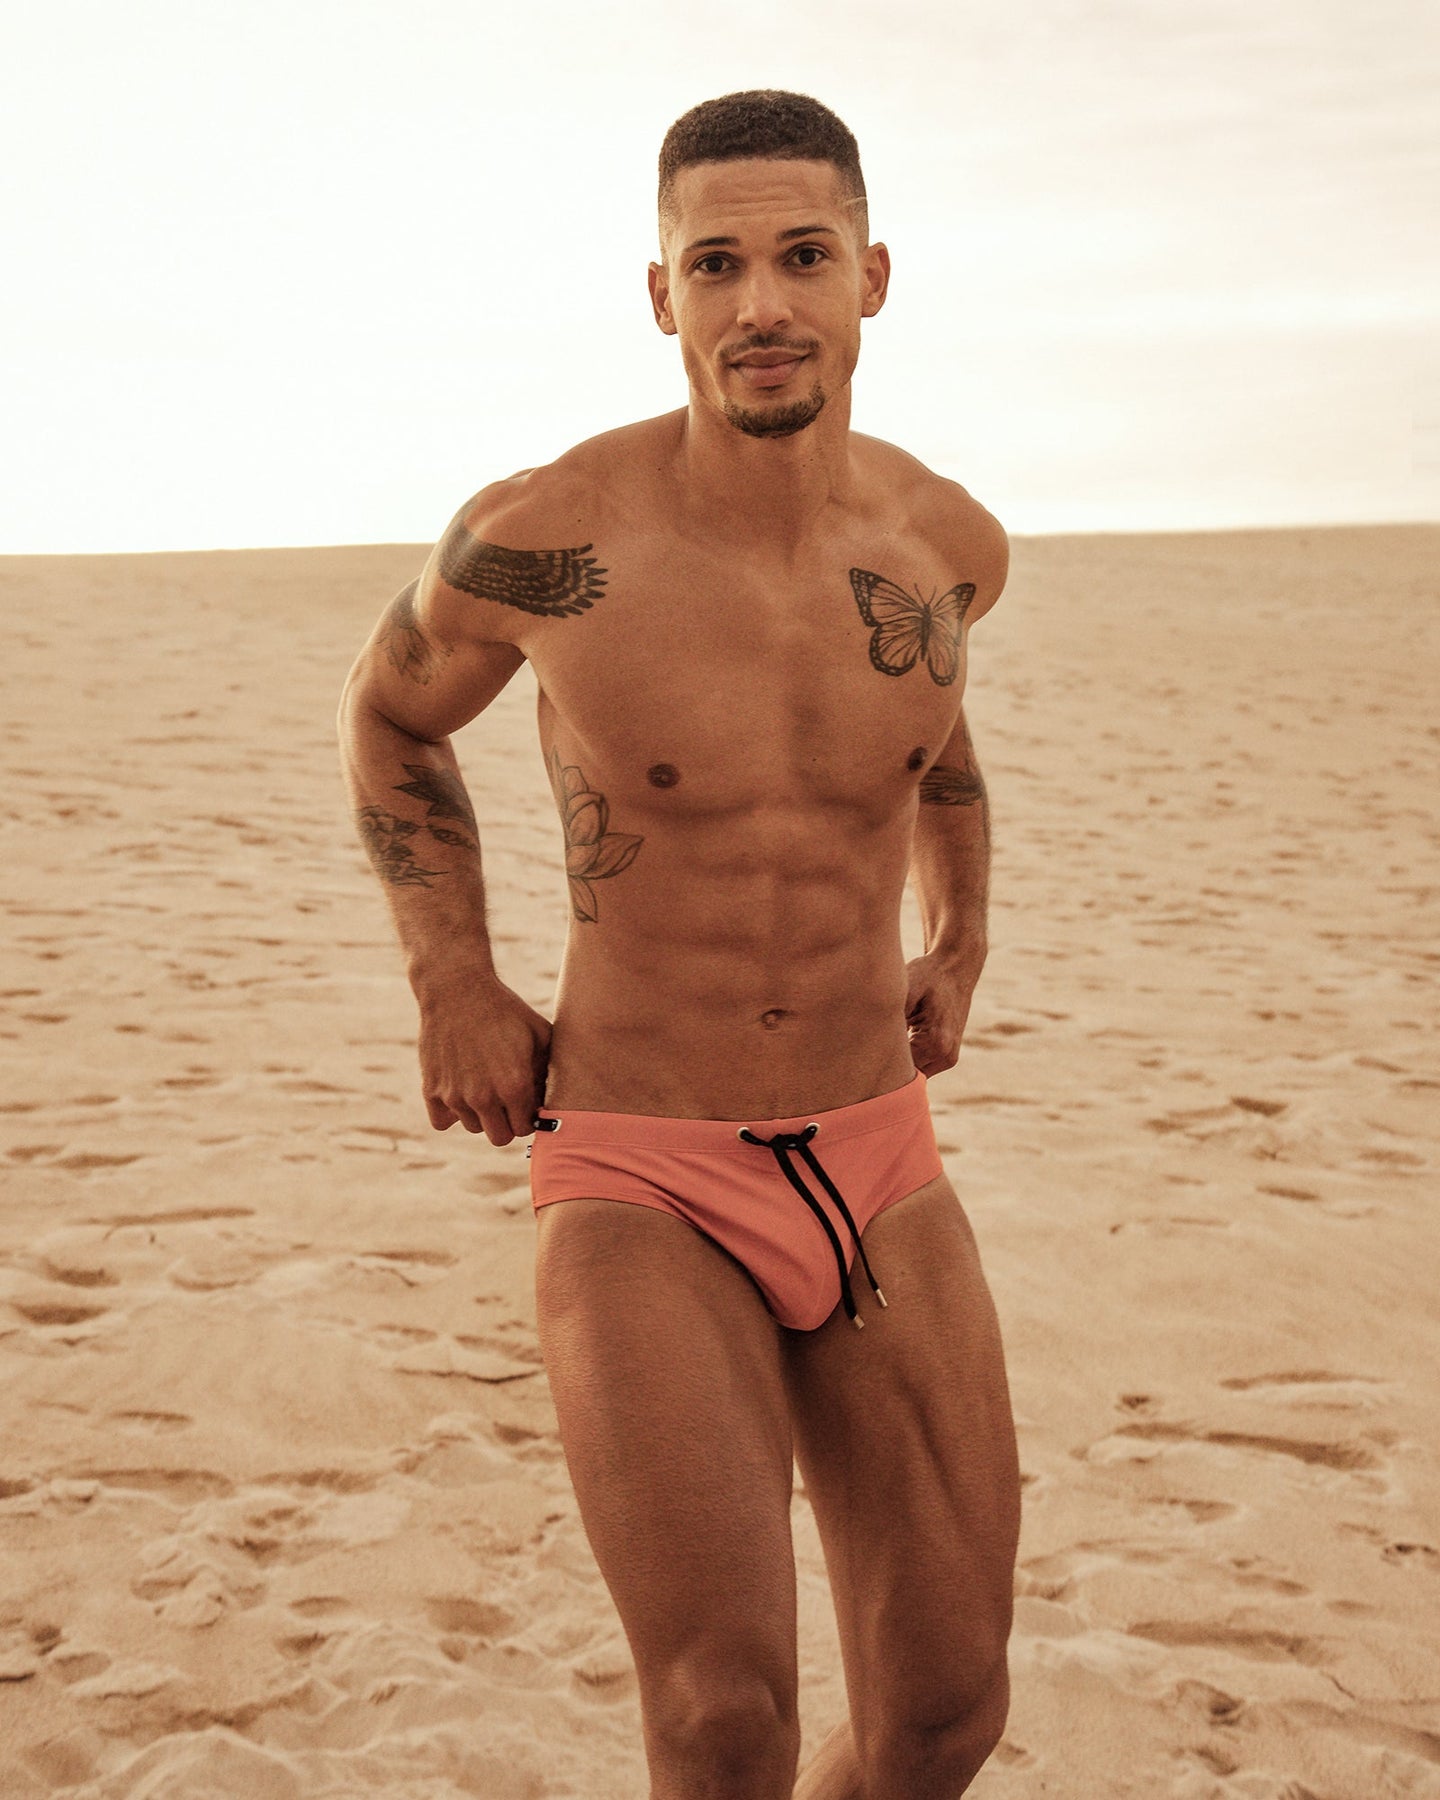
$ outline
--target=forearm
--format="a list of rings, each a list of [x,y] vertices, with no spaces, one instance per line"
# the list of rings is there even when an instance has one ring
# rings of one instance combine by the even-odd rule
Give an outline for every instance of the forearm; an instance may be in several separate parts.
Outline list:
[[[485,977],[494,974],[486,922],[484,883],[474,814],[449,739],[432,741],[412,736],[373,708],[351,687],[342,704],[340,722],[342,761],[360,839],[382,883],[406,957],[412,985],[419,989],[439,971]]]
[[[966,732],[962,757],[934,765],[922,779],[912,861],[912,869],[924,928],[927,954],[938,957],[974,980],[984,962],[987,944],[987,913],[990,855],[990,819],[987,793]]]

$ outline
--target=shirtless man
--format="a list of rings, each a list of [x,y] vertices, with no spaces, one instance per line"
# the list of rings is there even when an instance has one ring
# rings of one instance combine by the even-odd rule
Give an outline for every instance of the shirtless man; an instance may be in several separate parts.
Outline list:
[[[691,391],[684,409],[606,433],[470,499],[360,655],[342,706],[342,740],[361,833],[391,901],[419,1006],[423,1093],[435,1129],[459,1123],[501,1145],[532,1133],[539,1335],[580,1511],[635,1657],[654,1800],[940,1800],[962,1794],[1000,1738],[1019,1479],[997,1323],[968,1224],[935,1151],[924,1078],[953,1066],[985,949],[988,813],[961,707],[968,629],[1000,595],[1006,536],[966,491],[895,447],[848,428],[861,324],[884,304],[891,259],[871,242],[855,139],[832,113],[807,97],[763,90],[701,104],[672,126],[661,154],[661,262],[649,266],[655,320],[678,340]],[[529,659],[539,680],[539,735],[564,827],[573,915],[552,1025],[503,984],[489,955],[476,825],[449,741]],[[794,1786],[799,1751],[791,1460],[797,1458],[824,1542],[851,1710]],[[908,868],[921,896],[927,951],[906,966],[898,918]]]

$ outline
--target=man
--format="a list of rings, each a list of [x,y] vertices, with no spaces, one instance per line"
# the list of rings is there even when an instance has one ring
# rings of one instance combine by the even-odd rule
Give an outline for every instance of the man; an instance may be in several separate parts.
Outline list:
[[[478,493],[456,516],[416,581],[395,599],[354,669],[341,716],[359,828],[392,903],[419,1006],[423,1091],[434,1128],[460,1123],[500,1146],[532,1133],[539,1335],[582,1518],[635,1654],[654,1800],[946,1800],[963,1792],[1000,1737],[1019,1484],[999,1335],[967,1222],[935,1152],[924,1078],[953,1065],[985,948],[988,812],[961,707],[968,628],[997,600],[1007,564],[1004,532],[965,491],[892,446],[848,429],[862,321],[884,304],[890,255],[870,240],[858,151],[845,125],[809,97],[761,90],[703,103],[672,126],[660,156],[661,261],[649,267],[655,321],[679,342],[691,392],[685,409],[613,431]],[[476,824],[447,736],[483,709],[527,658],[538,676],[540,735],[564,830],[573,917],[552,1026],[502,983],[489,956]],[[798,1750],[791,1459],[797,1459],[825,1543],[851,1711],[794,1787]],[[908,866],[917,878],[928,950],[905,966],[898,913]]]

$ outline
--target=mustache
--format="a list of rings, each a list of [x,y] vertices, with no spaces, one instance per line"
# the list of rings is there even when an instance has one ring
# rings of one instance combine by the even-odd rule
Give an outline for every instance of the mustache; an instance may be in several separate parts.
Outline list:
[[[790,340],[779,334],[754,334],[726,350],[725,359],[730,362],[753,351],[789,350],[801,355],[812,353],[820,347],[818,340],[798,341]]]

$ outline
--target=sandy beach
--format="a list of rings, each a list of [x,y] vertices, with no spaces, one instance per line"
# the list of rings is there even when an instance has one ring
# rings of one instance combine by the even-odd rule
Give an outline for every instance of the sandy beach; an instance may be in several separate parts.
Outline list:
[[[639,1800],[646,1792],[633,1667],[573,1502],[534,1331],[531,1214],[523,1149],[428,1129],[414,1066],[414,1015],[379,888],[353,839],[331,723],[345,670],[380,607],[419,571],[423,548],[377,547],[0,560],[9,652],[3,668],[4,948],[0,1116],[0,1795],[7,1799]],[[1415,1800],[1440,1795],[1440,1269],[1436,755],[1440,526],[1018,540],[1008,595],[973,633],[968,711],[996,822],[991,955],[959,1066],[930,1084],[944,1159],[975,1226],[1004,1327],[1025,1480],[1010,1727],[971,1793],[989,1800]],[[560,846],[525,671],[456,742],[480,820],[501,974],[535,1006],[548,1009],[566,925]],[[808,1502],[795,1493],[805,1756],[845,1711],[826,1574]]]

